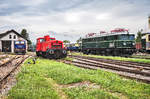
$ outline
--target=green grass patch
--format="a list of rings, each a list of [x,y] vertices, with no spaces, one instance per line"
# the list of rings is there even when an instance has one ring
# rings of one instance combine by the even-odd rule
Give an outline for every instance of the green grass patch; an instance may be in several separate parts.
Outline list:
[[[59,95],[58,94],[55,90],[52,85],[53,85],[53,82],[51,81],[49,81],[42,75],[43,71],[40,71],[39,68],[36,68],[36,65],[28,65],[26,61],[25,64],[22,69],[22,71],[18,74],[17,78],[18,82],[17,82],[16,86],[11,89],[8,96],[8,99],[60,99]]]
[[[103,91],[104,90],[94,89],[90,89],[92,90],[85,88],[87,87],[80,87],[82,88],[78,87],[80,88],[76,87],[78,88],[74,88],[66,89],[64,90],[70,98],[71,99],[119,99],[119,98],[112,95],[111,93]]]
[[[110,59],[115,60],[128,61],[136,62],[145,63],[150,63],[150,59],[142,59],[132,58],[128,58],[115,56],[108,56],[94,55],[89,55],[78,53],[72,53],[72,55],[76,55],[85,56],[91,57],[98,58]]]
[[[135,58],[144,58],[142,59],[146,58],[144,59],[149,58],[150,60],[150,56],[149,55],[145,56],[147,55],[133,55],[130,57]]]
[[[99,89],[95,89],[93,88],[89,90],[86,90],[88,89],[83,87],[69,88],[62,88],[67,96],[71,99],[116,99],[120,97],[118,94],[118,96],[113,94],[113,93],[117,93],[122,95],[130,99],[149,99],[150,97],[150,85],[132,80],[128,80],[121,77],[116,74],[109,72],[108,72],[101,70],[93,70],[85,69],[77,67],[71,65],[67,65],[63,63],[57,62],[53,60],[43,59],[38,59],[36,64],[27,64],[27,60],[25,63],[23,67],[22,66],[22,70],[17,77],[18,82],[15,87],[14,87],[10,90],[8,98],[11,99],[57,99],[61,98],[61,97],[60,93],[56,91],[56,89],[53,85],[55,84],[52,82],[55,81],[58,85],[75,83],[85,81],[90,81],[91,83],[95,83],[101,87]],[[46,79],[52,79],[53,81],[49,80]]]

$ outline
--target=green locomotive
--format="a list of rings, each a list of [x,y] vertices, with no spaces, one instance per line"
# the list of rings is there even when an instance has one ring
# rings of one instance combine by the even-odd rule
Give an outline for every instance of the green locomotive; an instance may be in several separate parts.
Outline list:
[[[87,35],[89,36],[87,37],[82,39],[82,52],[85,54],[90,54],[88,53],[96,54],[109,55],[118,56],[131,55],[136,51],[135,46],[135,35],[133,34],[129,34],[128,30],[122,29],[114,29],[116,30],[112,30],[111,33],[100,32],[99,36],[98,34],[97,36],[95,33]]]

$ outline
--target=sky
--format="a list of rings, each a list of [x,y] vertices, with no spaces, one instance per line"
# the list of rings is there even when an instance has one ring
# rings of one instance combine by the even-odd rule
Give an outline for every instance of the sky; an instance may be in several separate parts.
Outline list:
[[[30,38],[33,42],[36,42],[36,38],[41,37],[45,35],[49,35],[59,40],[69,40],[72,42],[76,42],[76,40],[80,37],[84,37],[86,34],[91,33],[99,33],[100,31],[104,31],[108,32],[115,28],[124,28],[129,29],[130,32],[137,33],[138,30],[142,29],[145,31],[149,30],[148,29],[148,17],[150,14],[150,0],[0,0],[0,33],[2,33],[12,29],[16,30],[20,34],[21,30],[25,28],[29,34]]]

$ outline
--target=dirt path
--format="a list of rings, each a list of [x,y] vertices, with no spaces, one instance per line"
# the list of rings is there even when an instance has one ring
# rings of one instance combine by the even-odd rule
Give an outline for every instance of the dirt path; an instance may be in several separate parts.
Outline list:
[[[62,99],[68,99],[68,96],[63,92],[61,88],[54,80],[50,78],[46,78],[46,80],[48,80],[56,91],[60,97]]]

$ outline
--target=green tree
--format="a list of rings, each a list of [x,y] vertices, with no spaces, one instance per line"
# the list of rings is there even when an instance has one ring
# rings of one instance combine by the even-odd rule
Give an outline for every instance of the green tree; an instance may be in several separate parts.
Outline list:
[[[79,43],[83,40],[82,39],[81,37],[75,42]]]
[[[142,34],[141,31],[138,31],[136,39],[137,40],[135,41],[140,43],[142,38]]]
[[[68,40],[64,40],[63,43],[66,44],[71,42]]]
[[[21,34],[26,40],[27,38],[28,45],[31,45],[32,43],[29,37],[29,34],[28,34],[26,29],[22,29]]]

